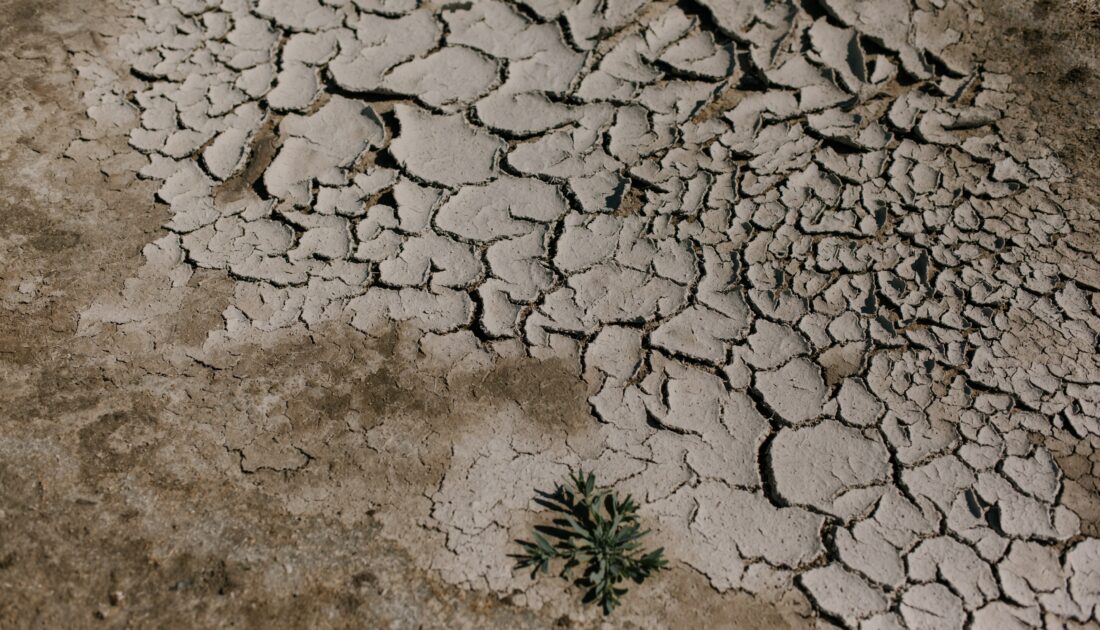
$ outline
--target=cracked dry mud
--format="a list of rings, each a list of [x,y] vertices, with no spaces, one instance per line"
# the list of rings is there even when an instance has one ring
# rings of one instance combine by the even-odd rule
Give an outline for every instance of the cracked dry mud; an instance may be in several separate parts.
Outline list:
[[[0,150],[3,207],[0,470],[0,618],[4,625],[523,627],[529,626],[954,628],[1086,627],[1100,622],[1100,243],[1097,239],[1097,33],[1065,4],[936,0],[472,0],[120,0],[98,3],[0,1],[1,88],[9,105]],[[537,518],[531,496],[581,465],[638,499],[674,569],[634,590],[610,622],[578,604],[559,582],[513,574],[506,553]]]

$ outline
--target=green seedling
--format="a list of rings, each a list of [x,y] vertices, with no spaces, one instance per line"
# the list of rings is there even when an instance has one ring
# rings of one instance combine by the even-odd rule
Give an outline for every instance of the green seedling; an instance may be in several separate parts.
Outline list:
[[[624,500],[611,490],[597,488],[594,475],[581,472],[570,476],[571,488],[560,484],[553,493],[538,491],[536,502],[557,514],[550,525],[535,525],[531,541],[517,540],[523,551],[511,556],[517,560],[516,568],[530,568],[532,577],[549,573],[554,560],[565,560],[558,576],[574,581],[575,585],[585,590],[584,603],[598,602],[606,616],[620,604],[620,598],[628,591],[622,584],[628,579],[640,584],[648,577],[668,567],[661,548],[651,551],[642,550],[642,539],[650,532],[641,529],[637,514],[638,506],[628,494]],[[580,567],[582,571],[574,578],[574,571]]]

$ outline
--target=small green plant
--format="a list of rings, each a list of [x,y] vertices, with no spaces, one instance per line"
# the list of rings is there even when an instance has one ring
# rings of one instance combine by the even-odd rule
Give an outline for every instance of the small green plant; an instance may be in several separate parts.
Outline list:
[[[548,574],[553,560],[565,560],[559,576],[573,581],[575,585],[585,590],[584,603],[599,602],[605,615],[610,614],[620,602],[620,597],[628,591],[619,584],[628,579],[640,584],[648,577],[667,567],[662,548],[647,552],[642,549],[641,541],[649,532],[640,528],[637,513],[638,507],[628,494],[624,500],[611,490],[596,488],[595,475],[581,471],[570,476],[571,488],[559,484],[553,493],[538,492],[537,502],[557,514],[550,525],[535,526],[531,541],[517,540],[523,552],[510,556],[517,560],[516,568],[530,568],[533,579],[539,573]],[[575,579],[572,572],[583,565],[583,570]]]

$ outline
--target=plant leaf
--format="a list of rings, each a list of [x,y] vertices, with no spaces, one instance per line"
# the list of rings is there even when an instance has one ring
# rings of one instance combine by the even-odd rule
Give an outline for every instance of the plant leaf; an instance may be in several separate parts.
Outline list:
[[[650,533],[642,529],[637,516],[638,506],[630,495],[620,498],[613,490],[597,488],[595,473],[579,470],[569,475],[569,484],[557,485],[553,493],[536,492],[535,503],[557,514],[548,525],[538,525],[533,528],[532,540],[515,540],[522,552],[509,556],[516,560],[516,568],[532,568],[532,578],[549,573],[551,561],[558,558],[565,560],[558,575],[584,590],[583,600],[586,604],[597,602],[606,616],[621,604],[620,598],[627,593],[627,588],[620,586],[626,579],[638,584],[667,566],[663,548],[643,552],[641,540]],[[580,569],[580,576],[572,578],[575,569]]]

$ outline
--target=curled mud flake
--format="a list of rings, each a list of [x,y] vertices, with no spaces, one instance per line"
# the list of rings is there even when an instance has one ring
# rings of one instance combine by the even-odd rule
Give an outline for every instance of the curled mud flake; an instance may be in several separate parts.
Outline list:
[[[411,175],[422,180],[450,187],[486,182],[498,172],[496,165],[499,152],[505,147],[504,142],[490,133],[470,126],[460,115],[438,116],[408,105],[399,105],[394,109],[401,131],[390,147],[390,151],[399,164]]]

